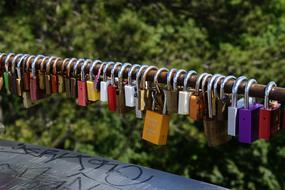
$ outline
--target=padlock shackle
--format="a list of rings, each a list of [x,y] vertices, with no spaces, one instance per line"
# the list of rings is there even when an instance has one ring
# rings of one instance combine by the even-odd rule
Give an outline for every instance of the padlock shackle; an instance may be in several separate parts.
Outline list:
[[[218,84],[224,80],[225,78],[225,76],[221,75],[223,76],[218,77],[215,82],[214,87],[214,96],[219,99],[220,99],[219,93],[218,90]]]
[[[201,88],[202,93],[205,93],[205,86],[209,78],[210,78],[214,75],[210,74],[206,74],[204,78],[203,79],[202,83]]]
[[[69,79],[71,70],[72,67],[70,66],[74,63],[73,62],[77,60],[76,58],[71,58],[68,62],[67,67],[66,65],[67,76]]]
[[[175,75],[173,82],[173,87],[174,91],[177,91],[178,87],[177,89],[177,83],[178,79],[182,73],[183,74],[185,75],[187,72],[187,71],[183,69],[179,69]]]
[[[237,78],[232,89],[232,107],[235,107],[236,109],[237,105],[237,101],[238,91],[239,85],[243,82],[247,80],[247,77],[243,76],[242,76],[238,78]]]
[[[99,79],[102,71],[103,69],[103,67],[105,67],[107,63],[105,62],[103,62],[100,66],[100,67],[96,76],[95,80],[97,83]]]
[[[157,70],[159,69],[155,66],[148,66],[144,72],[142,77],[141,84],[142,89],[146,89],[147,88],[146,85],[146,77],[149,71],[153,70]]]
[[[177,69],[176,68],[172,68],[167,74],[167,89],[170,91],[172,88],[173,87],[171,83],[172,75],[177,72]]]
[[[265,109],[269,109],[269,97],[270,93],[273,89],[273,88],[277,86],[275,82],[274,81],[270,81],[267,85],[265,91],[264,103],[264,107]]]
[[[10,57],[16,55],[13,53],[9,53],[6,57],[5,61],[4,61],[6,73],[7,72],[9,71],[9,65],[8,62],[9,64],[9,59],[12,58]]]
[[[109,67],[115,64],[114,62],[107,62],[107,64],[104,68],[103,75],[103,80],[106,81],[107,81],[107,71]]]
[[[140,79],[142,74],[143,74],[144,70],[148,68],[148,65],[142,65],[139,70],[136,74],[136,86],[137,92],[141,84],[139,83],[141,83]]]
[[[27,55],[22,56],[19,61],[18,60],[16,71],[17,69],[17,75],[20,80],[21,78],[21,64],[25,62],[30,55],[29,54],[25,54]]]
[[[36,64],[38,60],[43,58],[46,56],[42,55],[37,55],[33,61],[32,64],[32,77],[35,78],[36,76]]]
[[[15,56],[14,57],[12,61],[11,72],[14,73],[15,71],[16,63],[18,58],[20,57],[20,58],[28,54],[18,54]]]
[[[118,62],[116,62],[111,71],[111,85],[115,85],[115,72],[117,68],[118,67],[122,66],[122,63]]]
[[[57,73],[57,64],[60,60],[61,62],[61,58],[58,58],[54,61],[52,69],[53,73],[53,75],[56,75]]]
[[[156,73],[154,77],[154,80],[153,80],[155,84],[158,84],[158,79],[159,75],[163,72],[169,72],[169,69],[165,68],[160,68]]]
[[[225,78],[221,84],[220,91],[220,100],[222,100],[223,101],[225,97],[224,89],[226,84],[229,80],[236,80],[236,77],[231,75],[226,77]]]
[[[44,64],[47,59],[50,59],[48,58],[50,57],[46,56],[41,60],[40,65],[40,71],[42,72],[44,70],[44,66],[46,66],[46,64]]]
[[[48,61],[46,65],[46,74],[49,75],[50,74],[50,70],[51,64],[54,59],[58,59],[56,57],[52,56],[51,56]],[[27,60],[27,62],[28,62],[28,61]]]
[[[195,93],[199,93],[199,88],[200,90],[201,83],[204,77],[210,73],[203,73],[199,75],[196,81],[195,88]]]
[[[133,66],[129,63],[124,63],[120,69],[118,75],[119,82],[120,81],[124,80],[123,79],[123,74],[126,68]]]
[[[127,81],[128,79],[128,84],[131,85],[132,81],[132,74],[134,70],[140,68],[141,66],[137,64],[136,64],[132,65],[132,66],[128,73],[128,76]]]
[[[247,83],[245,88],[244,99],[244,108],[249,109],[249,92],[252,85],[257,83],[258,82],[254,79],[250,79]],[[255,102],[255,100],[252,101]]]
[[[95,67],[100,63],[101,65],[102,63],[102,61],[100,60],[97,60],[93,61],[93,62],[89,70],[89,80],[92,81],[94,80],[94,76],[95,77],[93,72]]]
[[[208,114],[209,118],[213,118],[213,104],[212,99],[213,85],[215,82],[217,78],[223,76],[220,74],[216,74],[212,76],[210,81],[208,83],[207,88],[207,92],[208,108]]]
[[[78,70],[78,66],[81,65],[79,64],[85,61],[85,59],[78,59],[74,66],[73,67],[73,77],[75,77],[76,78]]]
[[[81,64],[81,69],[80,73],[81,77],[81,81],[85,81],[85,69],[88,64],[88,63],[92,63],[92,60],[90,59],[86,59],[82,65]]]
[[[189,80],[192,76],[193,75],[197,75],[197,72],[193,70],[190,70],[187,74],[185,78],[184,77],[183,90],[186,91],[187,91],[188,86],[188,82]]]

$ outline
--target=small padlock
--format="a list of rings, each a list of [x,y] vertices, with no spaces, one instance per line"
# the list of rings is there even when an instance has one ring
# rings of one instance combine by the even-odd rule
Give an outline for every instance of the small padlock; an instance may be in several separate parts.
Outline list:
[[[26,60],[29,56],[30,55],[26,55],[22,57],[21,58],[18,63],[17,66],[16,71],[17,69],[17,77],[18,77],[16,82],[17,84],[16,83],[17,87],[17,94],[18,96],[22,96],[23,88],[23,84],[22,71],[21,73],[22,67],[22,63],[25,63]]]
[[[194,92],[190,97],[190,102],[189,117],[194,120],[196,121],[204,119],[203,118],[203,111],[205,107],[203,100],[203,95],[199,89],[200,89],[200,86],[203,79],[207,74],[208,73],[202,73],[197,79],[195,87],[195,91]]]
[[[107,77],[107,72],[109,67],[114,65],[114,62],[108,62],[104,68],[103,75],[103,81],[100,82],[100,101],[103,102],[108,102],[108,86],[110,85],[110,81]]]
[[[144,72],[142,77],[141,84],[140,83],[141,88],[139,89],[138,90],[139,110],[144,111],[152,108],[152,104],[153,100],[152,99],[152,95],[151,91],[153,86],[153,83],[149,81],[147,83],[146,78],[146,77],[149,71],[153,70],[157,70],[159,69],[155,66],[149,66]]]
[[[272,81],[266,86],[265,92],[264,105],[259,111],[259,129],[258,131],[260,140],[261,139],[268,140],[277,133],[280,129],[280,122],[281,106],[280,104],[276,102],[270,103],[269,100],[269,96],[271,91],[273,87],[276,87],[276,83]]]
[[[141,78],[143,73],[148,66],[146,65],[142,65],[136,75],[136,85],[135,102],[135,106],[136,118],[142,119],[143,117],[143,113],[140,109],[140,102],[139,98],[140,100],[139,94],[141,93],[139,93],[141,81]]]
[[[66,75],[64,80],[65,86],[66,97],[69,97],[67,98],[71,97],[71,82],[70,75],[71,65],[74,64],[72,63],[78,59],[73,58],[69,60],[66,68]]]
[[[70,87],[71,97],[76,98],[78,101],[77,97],[78,99],[78,94],[77,79],[78,78],[77,73],[78,67],[81,63],[82,62],[86,61],[83,59],[78,59],[73,68],[73,75],[70,79]]]
[[[78,95],[77,104],[81,106],[87,106],[88,101],[87,96],[87,89],[85,77],[85,69],[88,64],[88,63],[92,63],[92,60],[88,59],[87,60],[86,59],[81,67],[81,80],[78,80],[78,85],[77,83],[78,89]]]
[[[10,83],[11,89],[10,87],[11,92],[13,95],[17,95],[17,73],[15,72],[16,64],[18,58],[24,57],[28,54],[18,54],[15,56],[14,57],[12,61],[11,70],[11,77]]]
[[[257,83],[255,79],[252,79],[248,81],[248,82],[245,89],[244,102],[244,108],[240,108],[239,113],[239,138],[239,142],[246,143],[251,143],[258,139],[259,115],[259,111],[262,106],[261,104],[257,103],[250,104],[249,101],[249,91],[251,87],[254,83]]]
[[[32,74],[30,80],[30,97],[32,102],[35,101],[37,101],[39,99],[39,95],[38,78],[36,72],[36,65],[37,61],[41,58],[45,58],[44,57],[43,55],[38,55],[38,57],[37,55],[33,61],[32,66]]]
[[[11,72],[9,70],[9,63],[8,63],[10,58],[16,54],[12,53],[9,53],[6,57],[4,63],[5,67],[5,71],[3,75],[4,85],[5,88],[8,95],[12,94],[11,93],[11,84],[12,86],[11,82],[12,81],[11,78],[12,80]]]
[[[66,73],[65,75],[66,70],[67,69],[65,69],[67,65],[70,60],[71,59],[67,58],[63,60],[61,67],[61,73],[62,74],[58,75],[58,92],[62,94],[63,93],[65,93],[65,79]]]
[[[30,69],[30,64],[32,61],[32,59],[35,59],[35,56],[31,55],[33,56],[30,56],[28,57],[26,62],[25,63],[23,71],[24,71],[23,76],[23,90],[29,92],[30,88],[30,80],[31,76]]]
[[[208,145],[211,146],[218,146],[227,142],[228,141],[227,130],[227,123],[224,121],[218,121],[213,111],[215,108],[214,104],[216,100],[215,96],[214,95],[212,87],[215,82],[221,75],[217,74],[213,76],[212,76],[211,80],[208,82],[207,89],[207,96],[208,110],[207,112],[208,114],[204,116],[204,129],[205,135],[208,141]],[[203,81],[205,85],[205,81],[207,81],[207,76]],[[204,88],[204,87],[203,83],[202,86],[202,92]]]
[[[46,65],[45,80],[45,94],[48,96],[52,94],[51,83],[51,77],[50,75],[51,65],[54,60],[57,61],[58,58],[51,56],[53,57],[50,57]]]
[[[51,90],[52,94],[54,94],[58,93],[58,77],[57,68],[57,64],[60,59],[55,59],[57,60],[53,63],[53,67],[52,71],[53,70],[51,78]]]
[[[168,114],[177,113],[178,111],[178,91],[173,89],[177,89],[177,86],[175,87],[172,86],[173,83],[172,80],[173,73],[174,75],[173,79],[175,76],[175,72],[176,74],[177,69],[174,68],[170,70],[167,75],[167,89],[164,90],[164,94],[165,94],[167,100],[166,105],[166,109]]]
[[[232,105],[228,107],[228,135],[232,136],[236,136],[238,133],[239,119],[239,109],[242,107],[238,107],[237,102],[237,98],[238,94],[237,94],[239,86],[243,81],[247,80],[247,78],[243,76],[241,76],[236,80],[232,89]]]
[[[156,112],[152,110],[147,110],[144,122],[144,125],[142,139],[143,139],[151,143],[158,145],[165,145],[167,142],[168,133],[169,127],[170,115],[166,115],[166,107],[165,105],[167,101],[165,96],[164,99],[163,105],[159,106],[164,108],[163,109],[162,113]],[[161,91],[162,95],[163,95],[162,89]],[[154,102],[157,99],[153,99]],[[156,103],[152,103],[153,106]],[[152,108],[155,109],[155,107]]]
[[[117,62],[113,67],[111,73],[111,85],[109,85],[107,91],[108,89],[108,105],[109,111],[114,112],[116,112],[117,108],[117,95],[118,87],[115,80],[115,72],[116,68],[122,65],[121,63]]]
[[[123,78],[123,76],[125,69],[126,69],[131,66],[133,66],[129,63],[124,63],[119,72],[118,77],[118,94],[116,102],[117,102],[117,109],[119,113],[123,113],[129,110],[127,108],[126,106],[125,97],[125,90],[124,86],[125,82]]]
[[[190,97],[192,93],[188,89],[188,83],[189,79],[192,75],[197,74],[196,71],[192,71],[194,70],[190,71],[189,71],[187,75],[184,79],[184,83],[183,90],[181,91],[179,91],[178,104],[178,114],[187,115],[189,114],[190,102]],[[174,79],[174,85],[172,86],[177,86],[177,81],[180,75],[180,74],[184,73],[186,76],[186,71],[184,70],[179,70],[176,75]]]
[[[140,68],[140,65],[136,64],[134,64],[131,68],[128,73],[128,84],[124,86],[125,93],[124,91],[125,97],[125,105],[128,107],[135,107],[136,103],[135,104],[136,89],[136,85],[133,84],[132,78],[132,74],[134,70]]]
[[[165,89],[162,90],[161,84],[158,81],[158,79],[162,72],[168,72],[170,71],[166,68],[160,68],[156,73],[154,77],[154,85],[155,85],[152,91],[152,110],[157,112],[162,113],[164,109],[165,110],[164,113],[167,114],[166,100],[165,91],[164,91]]]
[[[105,64],[106,63],[103,63],[99,60],[95,60],[92,64],[92,65],[89,71],[89,80],[85,83],[87,83],[87,90],[88,100],[94,102],[100,100],[100,92],[98,88],[97,90],[97,85],[95,87],[95,82],[98,84],[99,79],[102,69]],[[94,77],[94,69],[95,69],[97,64],[101,63],[99,64],[101,64],[96,77]]]

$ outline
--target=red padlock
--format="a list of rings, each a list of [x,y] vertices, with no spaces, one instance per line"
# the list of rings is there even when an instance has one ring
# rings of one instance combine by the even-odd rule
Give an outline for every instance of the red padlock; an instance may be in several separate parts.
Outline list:
[[[57,68],[57,62],[61,59],[56,59],[53,64],[53,72],[51,80],[51,90],[53,94],[56,93],[58,93],[58,83]]]
[[[77,104],[81,106],[87,106],[88,101],[87,92],[87,86],[85,76],[85,69],[88,63],[92,63],[92,60],[88,59],[83,63],[83,65],[81,67],[81,80],[78,80],[77,84],[78,88],[78,95]]]
[[[116,85],[115,76],[115,71],[117,67],[123,65],[120,63],[116,63],[112,69],[111,74],[111,83],[108,87],[107,89],[108,95],[108,107],[111,112],[116,112],[117,108],[117,96],[118,86]]]
[[[280,129],[280,123],[281,105],[277,102],[269,103],[269,94],[273,87],[277,86],[276,85],[274,82],[270,82],[267,86],[265,92],[264,107],[261,108],[259,112],[259,132],[258,130],[259,135],[259,139],[271,140],[269,139],[276,134]]]

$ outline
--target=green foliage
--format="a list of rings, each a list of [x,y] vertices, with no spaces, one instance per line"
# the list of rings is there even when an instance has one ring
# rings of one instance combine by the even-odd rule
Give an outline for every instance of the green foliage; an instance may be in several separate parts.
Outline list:
[[[265,1],[242,1],[238,0],[222,1],[186,1],[182,0],[166,1],[129,1],[125,0],[107,1],[94,1],[64,0],[60,1],[12,0],[0,1],[0,47],[3,52],[25,52],[33,54],[41,53],[66,57],[84,57],[118,61],[198,70],[200,72],[207,72],[240,75],[256,78],[260,82],[265,83],[272,79],[284,86],[283,75],[285,68],[284,50],[285,40],[285,0]],[[141,140],[142,122],[136,119],[133,112],[122,116],[107,111],[104,105],[97,103],[81,109],[73,101],[56,95],[28,110],[23,109],[18,98],[9,96],[2,92],[2,105],[4,113],[4,123],[7,128],[7,133],[3,138],[18,141],[78,151],[93,155],[99,155],[158,169],[236,189],[285,189],[285,148],[284,144],[285,136],[284,131],[270,142],[259,141],[249,145],[238,144],[234,139],[229,144],[216,148],[208,148],[203,134],[202,123],[196,123],[182,116],[174,116],[172,120],[168,145],[159,147]]]

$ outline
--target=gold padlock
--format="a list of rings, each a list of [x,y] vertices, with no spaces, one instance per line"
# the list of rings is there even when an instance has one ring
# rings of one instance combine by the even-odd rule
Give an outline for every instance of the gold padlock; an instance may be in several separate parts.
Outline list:
[[[87,87],[87,92],[88,100],[94,102],[100,100],[100,92],[98,88],[97,89],[98,84],[100,84],[99,80],[101,71],[102,71],[103,67],[104,66],[101,66],[106,64],[102,64],[103,63],[99,60],[95,60],[92,64],[90,69],[89,72],[89,79],[86,83]],[[101,64],[101,65],[97,73],[97,75],[98,76],[94,77],[94,70],[98,64]]]
[[[144,122],[143,134],[142,138],[147,141],[157,145],[165,145],[167,142],[168,133],[169,127],[170,115],[167,115],[166,103],[167,101],[165,97],[164,98],[163,105],[161,105],[161,103],[156,97],[160,97],[159,93],[163,95],[163,93],[162,89],[161,89],[154,92],[153,91],[155,98],[153,99],[152,106],[152,110],[147,110]],[[157,74],[154,80],[155,81],[157,81],[157,77],[162,70],[160,70]],[[162,107],[162,112],[154,111],[155,110],[161,110]],[[155,88],[159,88],[158,86]]]
[[[1,75],[0,80],[0,92],[2,90],[3,86],[3,77]]]

